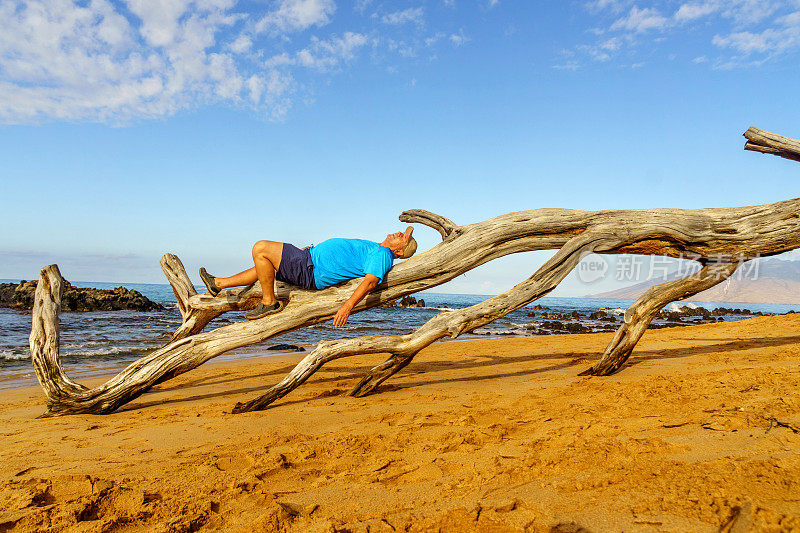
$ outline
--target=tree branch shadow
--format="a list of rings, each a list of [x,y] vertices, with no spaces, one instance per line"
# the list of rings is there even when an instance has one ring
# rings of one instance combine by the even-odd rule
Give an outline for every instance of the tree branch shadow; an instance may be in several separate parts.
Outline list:
[[[382,392],[449,383],[478,382],[502,378],[521,377],[561,370],[598,359],[599,353],[577,353],[570,350],[558,353],[511,356],[475,354],[464,360],[425,362],[403,369],[395,377],[450,371],[468,370],[503,365],[528,363],[538,361],[569,359],[565,362],[532,369],[487,374],[403,382],[380,386],[368,396]],[[724,338],[718,339],[696,339],[722,341],[710,345],[680,347],[662,350],[635,351],[627,365],[634,366],[644,362],[692,357],[715,353],[733,352],[761,348],[773,348],[785,345],[800,344],[800,335],[755,339]],[[246,387],[162,400],[132,402],[119,411],[138,410],[158,405],[177,404],[213,398],[231,397],[232,403],[235,396],[258,392],[263,392],[272,385]],[[355,366],[324,366],[319,372],[334,374],[329,376],[314,375],[306,383],[320,385],[344,381],[356,381],[372,368],[372,363]],[[207,376],[173,386],[162,384],[142,396],[156,392],[173,391],[240,381],[241,376],[214,380],[215,376]],[[309,397],[277,402],[269,407],[289,406],[338,395],[327,389]],[[296,365],[290,364],[251,376],[246,379],[286,375]],[[608,379],[608,377],[595,377],[591,379]],[[340,394],[347,393],[341,389]]]

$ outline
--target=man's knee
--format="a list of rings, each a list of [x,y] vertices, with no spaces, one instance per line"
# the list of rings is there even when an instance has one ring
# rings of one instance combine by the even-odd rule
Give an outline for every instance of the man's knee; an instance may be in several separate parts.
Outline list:
[[[260,240],[253,245],[252,252],[253,257],[265,257],[269,258],[272,257],[282,249],[282,243],[274,242],[275,241]]]

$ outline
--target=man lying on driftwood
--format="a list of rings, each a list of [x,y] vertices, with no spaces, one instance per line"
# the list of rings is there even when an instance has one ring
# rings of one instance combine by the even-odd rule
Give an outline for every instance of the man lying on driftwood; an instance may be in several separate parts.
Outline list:
[[[382,281],[392,266],[394,259],[412,257],[418,245],[412,235],[414,227],[408,226],[405,232],[389,233],[382,243],[361,239],[351,239],[335,238],[324,241],[318,245],[300,249],[291,244],[265,240],[256,242],[252,250],[254,267],[229,277],[214,277],[201,267],[199,271],[200,277],[211,295],[216,296],[224,288],[253,285],[257,281],[261,284],[263,297],[257,307],[244,313],[246,319],[255,320],[280,312],[285,303],[276,299],[274,281],[276,280],[309,290],[323,289],[347,280],[364,277],[349,299],[340,307],[334,318],[334,325],[339,328],[345,324],[353,308]]]
[[[61,365],[59,349],[59,315],[64,284],[56,264],[42,268],[35,296],[30,342],[32,363],[47,397],[47,416],[81,413],[110,413],[160,383],[190,370],[227,351],[260,342],[286,332],[326,321],[335,315],[347,315],[441,285],[485,263],[510,254],[551,249],[558,250],[534,274],[503,293],[466,308],[443,311],[412,332],[395,335],[372,335],[319,342],[294,369],[260,396],[234,406],[233,413],[264,409],[303,383],[322,366],[338,358],[370,354],[388,354],[387,360],[370,369],[348,394],[362,397],[407,366],[423,348],[444,337],[459,337],[551,293],[588,253],[658,255],[676,258],[695,257],[701,268],[696,273],[651,287],[625,311],[624,320],[598,360],[581,375],[611,375],[623,366],[653,318],[670,302],[686,299],[727,280],[743,262],[800,248],[800,198],[762,205],[696,209],[625,209],[594,211],[542,208],[503,214],[485,221],[460,225],[441,215],[413,208],[399,215],[402,222],[423,224],[439,232],[443,242],[391,269],[377,288],[354,305],[364,281],[350,280],[315,292],[293,284],[278,283],[278,296],[287,301],[285,310],[270,319],[235,323],[204,332],[210,321],[228,311],[250,309],[252,304],[276,302],[275,290],[270,282],[242,291],[223,291],[216,295],[197,293],[177,255],[165,254],[160,263],[173,289],[183,321],[167,344],[133,363],[105,383],[90,389],[69,379]],[[800,161],[800,141],[752,127],[745,132],[745,149]],[[277,277],[283,267],[285,245],[280,245],[280,257],[265,252],[266,275]],[[261,277],[256,267],[238,283],[253,283]],[[406,257],[406,247],[389,247],[395,257]],[[320,266],[310,251],[316,279]],[[211,276],[212,288],[223,282]]]

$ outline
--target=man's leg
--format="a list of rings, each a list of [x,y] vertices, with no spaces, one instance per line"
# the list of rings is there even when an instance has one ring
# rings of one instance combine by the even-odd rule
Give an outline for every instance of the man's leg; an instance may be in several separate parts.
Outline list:
[[[259,279],[254,267],[231,276],[223,278],[221,277],[217,277],[213,278],[217,287],[221,289],[233,287],[250,285]]]
[[[274,284],[275,274],[280,265],[283,247],[283,243],[279,242],[262,240],[255,243],[252,250],[252,255],[255,267],[226,278],[216,277],[212,279],[218,289],[248,285],[258,280],[261,284],[263,297],[262,302],[268,305],[275,303]]]
[[[262,287],[262,302],[266,305],[273,305],[276,301],[276,297],[274,291],[275,274],[280,266],[282,254],[283,243],[272,241],[261,240],[255,243],[252,250],[252,254],[255,265],[256,276]]]

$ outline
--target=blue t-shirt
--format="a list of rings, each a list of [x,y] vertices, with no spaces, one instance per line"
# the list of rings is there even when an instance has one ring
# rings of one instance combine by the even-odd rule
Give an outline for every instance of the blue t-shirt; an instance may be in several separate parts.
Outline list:
[[[391,268],[394,258],[394,254],[390,249],[372,241],[356,239],[333,238],[312,247],[310,251],[314,269],[314,280],[317,288],[322,289],[350,279],[361,277],[371,274],[379,278],[379,283]]]

